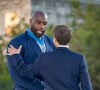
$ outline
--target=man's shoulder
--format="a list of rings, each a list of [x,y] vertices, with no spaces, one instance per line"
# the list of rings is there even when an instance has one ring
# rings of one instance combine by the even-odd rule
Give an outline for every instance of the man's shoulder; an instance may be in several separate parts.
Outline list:
[[[53,38],[47,35],[44,35],[44,38],[51,39]]]
[[[72,51],[73,54],[79,56],[83,56],[83,54],[81,54],[81,53],[76,51]]]
[[[73,57],[81,57],[85,56],[81,53],[73,50],[69,47],[67,48],[65,48],[65,50],[63,49],[65,51],[66,50],[66,54]],[[61,52],[61,54],[62,54],[62,53]]]
[[[19,43],[24,42],[26,38],[25,37],[25,33],[22,33],[18,35],[11,39],[12,40],[8,43]]]
[[[51,43],[53,42],[53,41],[52,37],[45,35],[44,34],[44,39]]]
[[[82,54],[82,53],[74,51],[71,51],[72,57],[75,59],[79,61],[83,61],[83,60],[85,57],[86,56]]]

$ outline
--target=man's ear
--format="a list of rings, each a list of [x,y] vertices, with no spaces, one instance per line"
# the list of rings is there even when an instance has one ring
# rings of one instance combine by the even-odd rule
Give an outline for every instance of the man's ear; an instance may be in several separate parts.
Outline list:
[[[53,38],[53,42],[55,46],[58,46],[59,45],[57,40],[54,36]]]
[[[53,44],[55,41],[55,37],[53,37]]]
[[[31,27],[32,24],[32,19],[31,17],[29,21]]]

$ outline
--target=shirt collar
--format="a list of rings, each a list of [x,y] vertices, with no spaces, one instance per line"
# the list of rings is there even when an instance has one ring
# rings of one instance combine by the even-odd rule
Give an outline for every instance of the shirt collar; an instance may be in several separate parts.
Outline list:
[[[69,46],[67,45],[59,45],[56,47],[64,47],[69,48]]]
[[[37,40],[41,40],[43,37],[43,36],[39,38],[37,37],[36,36],[30,29],[31,28],[27,28],[27,30],[26,30],[29,36],[31,37],[37,41]]]

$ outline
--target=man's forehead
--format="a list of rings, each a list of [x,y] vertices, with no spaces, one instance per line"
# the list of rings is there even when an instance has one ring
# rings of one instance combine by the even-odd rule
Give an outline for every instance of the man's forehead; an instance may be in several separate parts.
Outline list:
[[[35,13],[31,16],[34,18],[38,17],[47,18],[47,14],[41,11],[38,11],[34,12]]]
[[[38,21],[47,22],[47,18],[40,16],[35,17],[33,20]]]
[[[32,19],[36,21],[47,22],[47,18],[43,16],[39,15],[38,15]]]

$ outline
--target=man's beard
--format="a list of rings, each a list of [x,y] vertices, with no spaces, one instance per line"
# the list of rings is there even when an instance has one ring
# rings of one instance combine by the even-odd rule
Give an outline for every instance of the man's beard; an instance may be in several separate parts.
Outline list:
[[[45,30],[43,30],[35,29],[34,26],[31,26],[31,30],[38,38],[42,36],[45,32]]]

